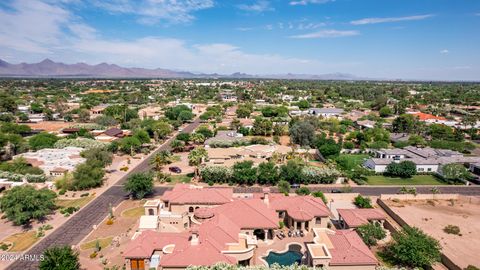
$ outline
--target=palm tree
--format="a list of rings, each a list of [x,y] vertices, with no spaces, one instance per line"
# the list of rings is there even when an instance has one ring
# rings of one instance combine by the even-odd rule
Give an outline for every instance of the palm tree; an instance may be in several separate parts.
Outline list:
[[[191,166],[195,166],[195,177],[197,177],[199,173],[198,174],[199,169],[198,168],[202,162],[204,160],[208,158],[208,154],[205,148],[203,147],[197,147],[190,152],[188,156],[189,164]]]
[[[171,142],[170,146],[174,152],[178,152],[182,150],[183,150],[183,148],[185,144],[184,142],[176,139]]]
[[[153,165],[156,171],[161,171],[164,165],[172,163],[171,162],[171,158],[172,154],[168,151],[167,150],[163,150],[158,153],[151,159],[150,164]]]

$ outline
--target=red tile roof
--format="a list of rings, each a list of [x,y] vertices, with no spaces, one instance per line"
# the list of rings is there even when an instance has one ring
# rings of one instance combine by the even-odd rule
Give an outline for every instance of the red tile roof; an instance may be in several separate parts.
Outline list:
[[[416,112],[411,114],[416,115],[421,121],[432,120],[444,120],[442,121],[448,120],[444,117],[436,116],[434,115],[420,112]]]
[[[270,208],[271,208],[277,211],[286,211],[289,216],[296,220],[301,221],[305,221],[313,219],[315,217],[327,217],[332,215],[329,210],[321,199],[310,196],[286,196],[278,194],[270,194]]]
[[[276,212],[272,209],[268,208],[266,204],[261,199],[241,199],[213,208],[215,213],[222,214],[229,218],[231,221],[242,229],[269,229],[278,228],[279,224],[279,220]]]
[[[181,252],[175,252],[171,254],[165,254],[161,259],[159,264],[163,267],[186,267],[191,265],[198,266],[209,266],[221,262],[225,262],[231,264],[236,264],[237,260],[231,256],[225,255],[218,251],[212,244],[207,241],[201,244],[197,245],[190,246]]]
[[[176,245],[174,250],[182,250],[189,245],[189,239],[190,235],[188,232],[180,233],[165,233],[153,231],[143,231],[140,235],[127,246],[126,250],[123,255],[127,258],[150,258],[155,250],[161,250],[164,246],[172,244]]]
[[[176,185],[172,191],[166,191],[162,198],[163,201],[167,201],[171,204],[206,204],[211,205],[224,204],[232,201],[233,189],[229,188],[202,188],[192,187],[189,185]]]
[[[329,250],[332,256],[332,258],[329,264],[333,266],[336,265],[377,265],[378,262],[375,256],[365,244],[356,232],[352,230],[338,230],[332,235],[328,235],[329,238],[333,246],[333,248]]]
[[[365,224],[372,220],[385,220],[386,218],[384,213],[378,209],[337,209],[339,216],[341,216],[347,225],[351,228],[355,228]]]

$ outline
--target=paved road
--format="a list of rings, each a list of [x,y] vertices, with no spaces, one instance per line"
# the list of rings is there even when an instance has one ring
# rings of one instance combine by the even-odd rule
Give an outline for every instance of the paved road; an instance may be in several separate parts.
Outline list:
[[[123,184],[131,173],[146,171],[150,169],[149,159],[145,159],[131,171],[120,179],[112,186],[73,216],[53,232],[44,238],[26,252],[29,255],[41,255],[45,249],[52,246],[63,245],[69,246],[78,244],[81,240],[91,232],[93,225],[97,225],[107,216],[110,204],[114,207],[118,205],[124,200],[128,198],[128,194],[123,189]],[[38,269],[38,262],[24,261],[16,261],[10,265],[7,269],[15,270],[22,269]],[[192,132],[201,123],[198,119],[183,129],[184,132]],[[173,138],[171,138],[156,151],[168,150],[170,143]],[[156,189],[155,195],[161,195],[167,189]]]
[[[397,194],[400,190],[402,186],[357,186],[352,188],[351,192],[369,196],[378,196],[382,194]],[[474,196],[480,196],[480,186],[437,186],[440,192],[444,194],[458,194]],[[262,187],[234,187],[235,192],[262,192]],[[340,190],[340,188],[322,187],[310,187],[309,189],[312,191],[321,191],[325,193],[329,193],[333,190]],[[431,194],[431,190],[432,186],[417,186],[416,189],[418,194]],[[272,188],[271,191],[274,192],[278,192],[276,188]],[[160,188],[158,191],[161,192]]]

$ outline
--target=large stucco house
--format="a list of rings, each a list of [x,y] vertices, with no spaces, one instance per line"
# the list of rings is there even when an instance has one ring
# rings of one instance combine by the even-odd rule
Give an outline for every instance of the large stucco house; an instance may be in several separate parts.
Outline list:
[[[285,196],[281,194],[271,194],[267,188],[261,193],[234,193],[232,188],[211,188],[182,184],[168,191],[159,199],[147,201],[144,206],[145,215],[140,218],[140,226],[133,238],[126,248],[123,254],[127,268],[132,270],[149,269],[184,269],[191,265],[206,266],[221,262],[230,264],[251,265],[256,263],[255,257],[260,255],[255,252],[260,245],[268,246],[275,241],[281,222],[289,229],[315,235],[331,226],[330,211],[321,199],[310,196]],[[358,265],[363,269],[364,264],[377,265],[378,263],[367,247],[360,241],[348,232],[337,232],[328,230],[329,240],[325,247],[328,254],[322,264],[327,267],[336,265],[342,265],[347,268],[335,268],[355,270]],[[356,256],[347,259],[343,258],[347,251],[357,249],[367,253],[361,261]],[[344,245],[353,241],[356,249]],[[311,266],[315,265],[316,261],[307,261]],[[312,244],[320,244],[318,239]]]

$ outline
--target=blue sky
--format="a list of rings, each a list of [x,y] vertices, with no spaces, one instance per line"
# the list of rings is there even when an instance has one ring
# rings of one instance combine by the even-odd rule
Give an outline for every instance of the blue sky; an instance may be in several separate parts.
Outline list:
[[[267,74],[294,73],[322,74],[340,72],[368,78],[459,80],[480,80],[480,1],[476,0],[249,0],[245,1],[193,0],[1,0],[0,5],[0,58],[13,63],[40,61],[45,58],[68,63],[85,62],[91,64],[105,62],[132,67],[163,68],[200,72]]]

